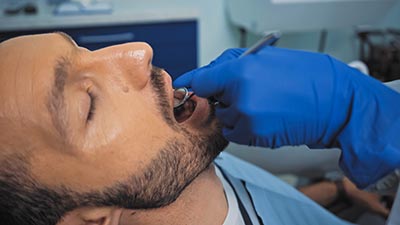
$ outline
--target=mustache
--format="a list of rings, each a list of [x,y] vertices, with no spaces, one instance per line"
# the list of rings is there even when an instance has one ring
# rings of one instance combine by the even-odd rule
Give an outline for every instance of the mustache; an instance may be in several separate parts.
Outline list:
[[[172,106],[170,103],[166,89],[166,85],[165,81],[163,77],[163,69],[155,66],[153,66],[151,71],[150,80],[152,87],[154,91],[154,96],[156,100],[158,107],[158,109],[166,123],[175,130],[177,130],[178,129],[172,114]]]

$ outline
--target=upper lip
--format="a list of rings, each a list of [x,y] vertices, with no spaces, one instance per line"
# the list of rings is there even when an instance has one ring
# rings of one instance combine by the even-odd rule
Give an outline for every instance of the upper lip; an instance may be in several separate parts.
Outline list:
[[[166,86],[167,86],[167,90],[170,94],[171,95],[170,100],[172,108],[172,112],[173,114],[174,97],[174,88],[172,86],[172,80],[170,75],[165,71],[163,71],[163,76],[165,76]],[[189,101],[193,101],[197,106],[197,102],[196,98],[190,98]],[[193,93],[194,92],[189,92],[189,95],[192,95]]]
[[[174,100],[174,94],[173,92],[174,90],[172,86],[172,80],[168,73],[164,70],[163,70],[162,74],[164,77],[165,82],[166,82],[165,84],[167,93],[170,93],[170,98],[171,106],[173,106]]]

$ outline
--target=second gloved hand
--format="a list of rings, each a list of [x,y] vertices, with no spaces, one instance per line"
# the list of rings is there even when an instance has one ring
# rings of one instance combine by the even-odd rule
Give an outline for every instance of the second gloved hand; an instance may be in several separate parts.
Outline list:
[[[207,98],[212,96],[222,103],[216,110],[217,116],[223,125],[223,134],[228,140],[241,144],[276,148],[285,145],[298,145],[305,144],[311,147],[342,147],[341,167],[359,187],[364,187],[400,165],[399,140],[393,130],[396,126],[400,129],[399,117],[394,121],[385,118],[396,118],[400,112],[400,107],[392,104],[400,101],[400,95],[386,87],[378,81],[364,75],[327,55],[271,47],[267,47],[256,53],[239,59],[238,57],[243,50],[238,49],[228,50],[209,65],[183,75],[174,82],[175,87],[190,87],[198,96]],[[389,154],[380,154],[385,150]]]

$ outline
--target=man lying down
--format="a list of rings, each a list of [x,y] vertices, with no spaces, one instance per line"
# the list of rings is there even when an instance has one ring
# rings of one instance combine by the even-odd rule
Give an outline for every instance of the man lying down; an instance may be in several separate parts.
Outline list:
[[[185,111],[175,119],[172,106],[174,99],[170,76],[164,71],[151,65],[152,48],[144,43],[130,43],[92,51],[77,46],[71,38],[61,33],[18,37],[0,44],[0,220],[2,225],[123,225],[152,224],[175,225],[304,224],[347,224],[322,208],[296,190],[266,172],[225,153],[220,153],[228,143],[223,137],[208,101],[195,96],[185,105]]]

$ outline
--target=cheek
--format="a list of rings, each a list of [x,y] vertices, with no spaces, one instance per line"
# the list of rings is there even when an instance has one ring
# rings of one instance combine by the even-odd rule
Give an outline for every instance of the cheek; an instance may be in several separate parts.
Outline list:
[[[136,144],[142,147],[148,147],[159,142],[163,143],[168,139],[173,138],[177,135],[167,124],[164,120],[153,98],[147,96],[153,96],[150,94],[132,93],[129,95],[125,95],[110,99],[104,99],[104,102],[108,102],[106,106],[103,105],[98,107],[95,119],[88,130],[88,136],[87,140],[91,140],[84,148],[95,148],[108,145],[113,142],[118,142],[122,139],[127,140],[131,139],[136,140]]]
[[[86,92],[84,91],[71,91],[70,94],[66,95],[65,98],[66,111],[66,115],[70,115],[69,117],[67,116],[65,117],[69,119],[68,123],[73,123],[69,125],[74,128],[82,128],[85,124],[89,110],[90,106],[90,98]]]
[[[106,147],[93,150],[78,154],[65,154],[52,150],[43,150],[39,151],[31,159],[31,169],[33,178],[50,187],[55,187],[64,186],[79,192],[84,192],[103,189],[125,180],[131,176],[136,174],[140,174],[156,155],[157,151],[149,147],[146,151],[142,150],[137,147],[133,147],[134,143],[128,143],[124,141],[116,145],[110,145]]]
[[[125,120],[124,127],[126,131],[125,136],[136,139],[142,143],[150,145],[157,142],[166,140],[172,138],[176,135],[172,129],[167,125],[158,109],[151,104],[146,105],[142,105],[138,111],[133,111],[127,115],[125,115]]]

